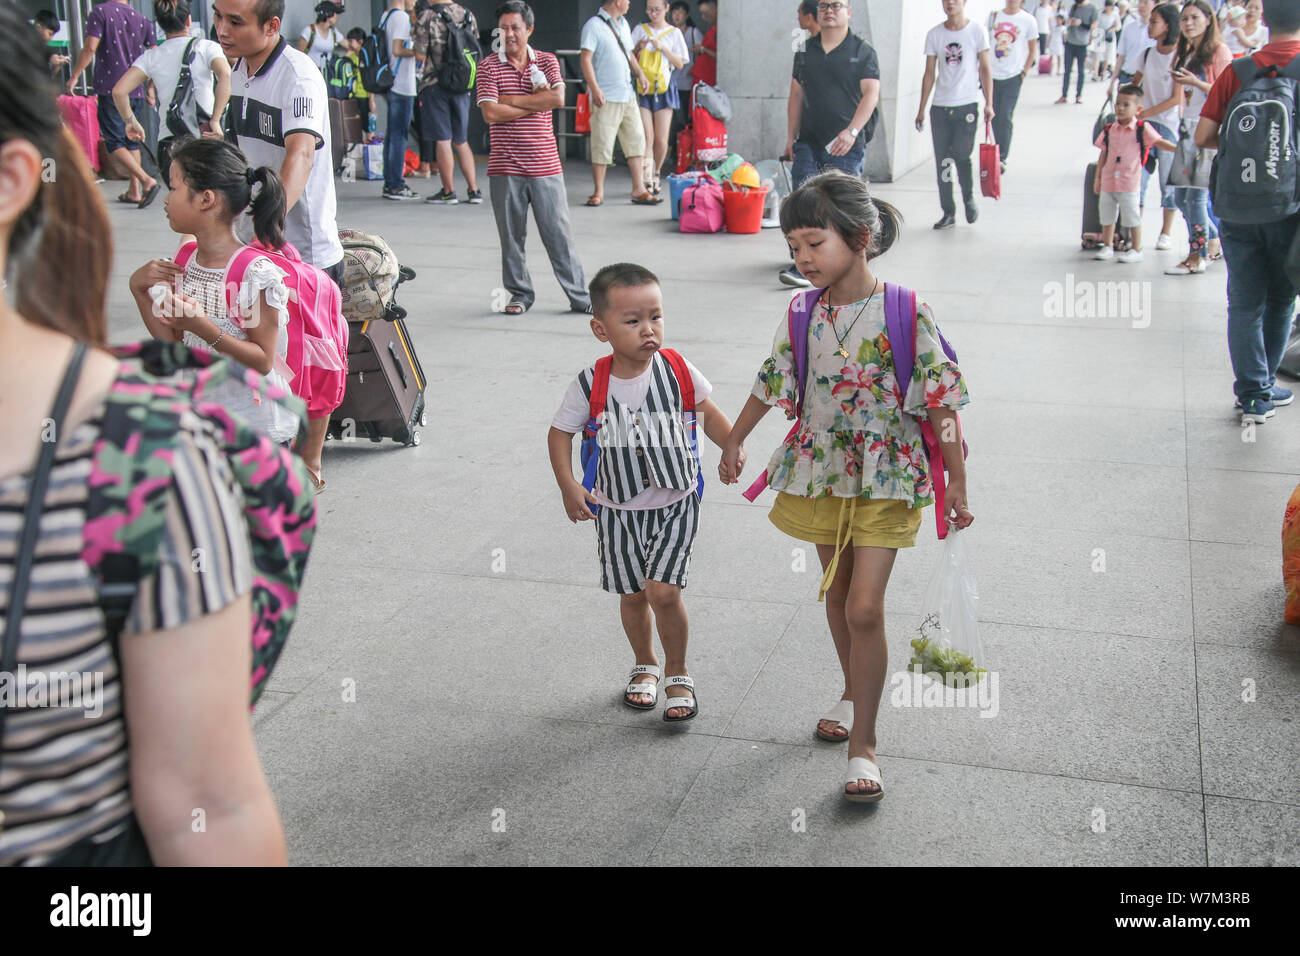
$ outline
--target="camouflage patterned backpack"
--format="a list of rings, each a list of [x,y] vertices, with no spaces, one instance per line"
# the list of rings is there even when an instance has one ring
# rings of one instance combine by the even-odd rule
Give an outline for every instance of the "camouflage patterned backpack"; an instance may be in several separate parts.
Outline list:
[[[225,466],[242,494],[253,565],[251,640],[253,652],[250,706],[257,701],[282,650],[295,616],[298,596],[316,526],[313,491],[302,460],[217,404],[205,400],[206,391],[226,381],[242,381],[266,400],[279,401],[298,416],[303,437],[304,408],[301,401],[251,371],[211,353],[159,340],[119,348],[114,354],[139,368],[120,373],[107,397],[102,429],[94,450],[82,558],[99,581],[101,606],[115,647],[140,586],[156,570],[173,475],[170,457],[178,432],[185,431],[218,450],[215,468]]]

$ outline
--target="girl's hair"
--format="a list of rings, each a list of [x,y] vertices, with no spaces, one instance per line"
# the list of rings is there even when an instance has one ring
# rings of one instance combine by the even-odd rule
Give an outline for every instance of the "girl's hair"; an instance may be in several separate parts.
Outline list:
[[[1152,16],[1164,19],[1168,27],[1165,37],[1159,42],[1166,46],[1178,43],[1181,39],[1181,8],[1177,3],[1168,2],[1158,4],[1153,11]]]
[[[315,6],[315,22],[319,24],[324,22],[339,13],[338,7],[329,0],[323,0]]]
[[[154,5],[155,20],[165,33],[170,34],[184,32],[186,28],[186,22],[190,19],[191,13],[189,0],[155,0]]]
[[[267,166],[251,170],[243,153],[227,141],[210,138],[185,140],[174,148],[171,159],[179,165],[186,186],[195,191],[211,190],[224,196],[231,219],[250,206],[255,235],[264,245],[276,249],[284,246],[285,193],[279,175]],[[262,188],[254,195],[253,186],[260,183]]]
[[[671,19],[671,14],[678,9],[686,11],[686,19],[684,25],[689,28],[696,27],[690,15],[690,4],[684,0],[675,0],[670,4],[669,11],[669,16]]]
[[[898,210],[889,203],[871,198],[865,182],[837,170],[831,170],[809,179],[783,201],[780,211],[781,231],[787,235],[795,230],[805,228],[835,229],[855,253],[865,252],[868,259],[874,259],[889,250],[899,236],[902,217]]]
[[[1192,0],[1183,9],[1194,7],[1209,20],[1206,29],[1195,45],[1188,37],[1180,35],[1174,64],[1197,74],[1201,73],[1212,60],[1215,52],[1222,43],[1221,33],[1217,18],[1213,11],[1205,0]]]
[[[112,234],[106,210],[80,145],[63,124],[54,83],[46,66],[43,41],[13,3],[0,2],[0,88],[18,93],[0,97],[0,143],[16,140],[29,141],[45,160],[34,201],[15,222],[7,250],[8,278],[17,312],[31,322],[67,334],[90,345],[106,344],[105,300],[112,257]]]

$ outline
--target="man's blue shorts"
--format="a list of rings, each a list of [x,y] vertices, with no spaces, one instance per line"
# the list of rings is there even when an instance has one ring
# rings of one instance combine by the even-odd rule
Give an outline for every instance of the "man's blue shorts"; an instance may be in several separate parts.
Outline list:
[[[467,142],[470,93],[450,93],[435,84],[423,89],[421,95],[422,125],[424,135],[428,136],[431,130],[433,142],[451,141],[458,144]]]
[[[97,97],[97,110],[101,136],[109,153],[122,148],[139,151],[140,143],[128,140],[126,136],[126,123],[118,112],[111,95],[102,95]],[[132,110],[138,118],[144,109],[145,99],[132,99],[130,102]]]

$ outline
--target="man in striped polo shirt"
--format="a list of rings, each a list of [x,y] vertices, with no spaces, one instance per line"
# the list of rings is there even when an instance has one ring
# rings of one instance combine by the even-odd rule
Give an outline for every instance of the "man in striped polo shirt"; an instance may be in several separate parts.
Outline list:
[[[555,55],[533,50],[528,42],[536,25],[531,7],[522,0],[508,0],[497,12],[500,50],[480,63],[476,87],[477,103],[492,131],[488,171],[491,198],[502,249],[504,286],[510,297],[505,313],[520,316],[534,304],[535,295],[525,258],[528,210],[530,205],[555,275],[575,312],[591,313],[591,302],[570,228],[564,179],[553,127],[552,110],[564,104],[564,85]]]

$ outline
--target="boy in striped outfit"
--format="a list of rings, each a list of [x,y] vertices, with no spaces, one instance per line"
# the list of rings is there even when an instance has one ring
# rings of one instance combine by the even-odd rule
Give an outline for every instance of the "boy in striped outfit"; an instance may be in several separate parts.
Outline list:
[[[686,665],[688,618],[682,598],[699,517],[700,464],[685,417],[693,390],[695,423],[719,448],[729,435],[732,422],[709,398],[712,387],[694,366],[663,346],[664,329],[662,293],[657,277],[642,266],[623,263],[602,268],[589,285],[594,314],[590,327],[598,340],[610,345],[613,354],[580,373],[568,388],[548,435],[550,458],[570,522],[596,520],[603,589],[621,596],[622,621],[637,662],[622,700],[631,708],[654,709],[661,674],[666,674],[667,697],[664,721],[691,720],[699,710]],[[608,387],[596,439],[600,449],[591,491],[573,475],[572,437],[585,429],[591,416],[593,388],[599,395],[607,379]],[[659,668],[652,637],[652,614],[664,649],[665,670]]]

